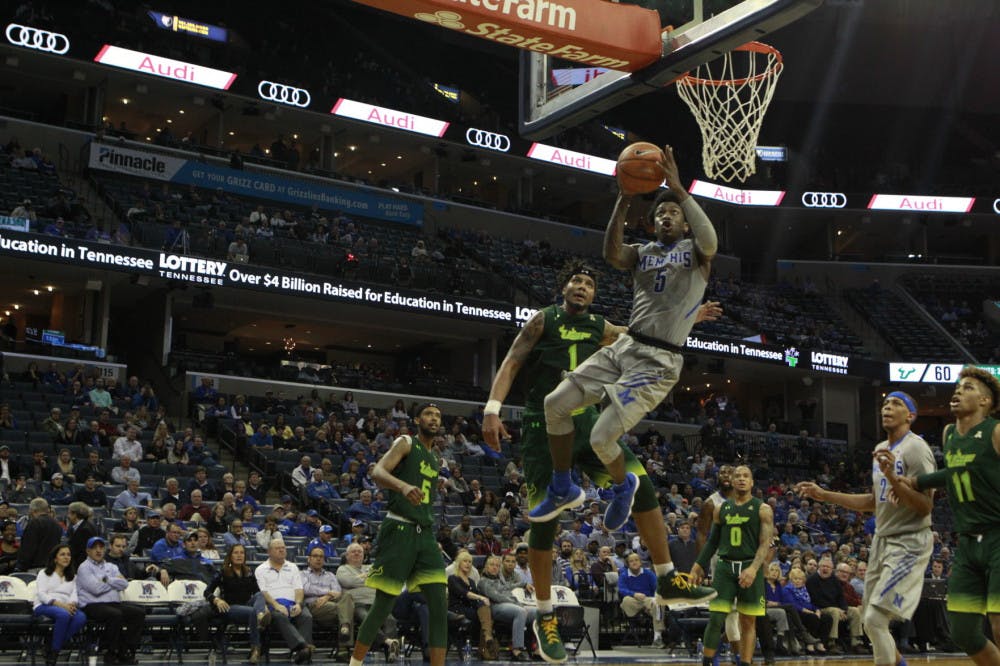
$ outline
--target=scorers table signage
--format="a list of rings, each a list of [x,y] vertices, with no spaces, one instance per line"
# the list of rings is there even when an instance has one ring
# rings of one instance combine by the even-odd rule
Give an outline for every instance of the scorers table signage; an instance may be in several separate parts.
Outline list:
[[[335,302],[353,303],[509,325],[524,323],[534,313],[532,309],[501,303],[493,303],[399,289],[381,285],[370,285],[328,280],[320,276],[282,272],[271,268],[123,246],[97,243],[0,229],[0,256],[47,260],[83,268],[111,270],[152,276],[210,286],[244,288],[288,295],[317,297]]]

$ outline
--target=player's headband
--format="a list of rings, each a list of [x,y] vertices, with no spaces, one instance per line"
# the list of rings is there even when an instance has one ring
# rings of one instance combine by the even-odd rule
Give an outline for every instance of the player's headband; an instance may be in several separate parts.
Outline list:
[[[427,402],[420,405],[415,413],[419,417],[426,409],[430,408],[434,408],[440,411],[440,407],[435,403],[431,402]]]
[[[910,412],[916,414],[918,411],[914,402],[910,396],[902,392],[896,391],[888,394],[888,398],[896,398],[902,401],[907,407]]]
[[[598,274],[591,268],[584,265],[573,267],[568,274],[566,281],[568,283],[571,278],[576,275],[585,275],[591,278],[596,285],[598,281]]]

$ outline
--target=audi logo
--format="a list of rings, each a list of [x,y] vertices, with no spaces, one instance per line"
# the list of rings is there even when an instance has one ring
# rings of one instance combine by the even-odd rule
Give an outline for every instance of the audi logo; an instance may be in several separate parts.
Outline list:
[[[297,106],[303,108],[308,107],[311,102],[311,96],[307,90],[286,85],[262,80],[258,86],[258,93],[261,98],[266,100],[284,104]]]
[[[507,152],[511,146],[511,141],[509,137],[505,135],[486,131],[476,128],[469,128],[466,133],[466,139],[469,144],[478,147],[503,152]]]
[[[804,206],[810,208],[844,208],[847,203],[846,195],[842,193],[820,192],[806,192],[802,194],[801,201]]]
[[[5,34],[10,44],[61,55],[67,53],[70,47],[69,39],[65,35],[36,28],[12,23],[7,26]]]
[[[998,214],[1000,214],[1000,198],[996,198],[993,203],[993,207],[994,211]]]

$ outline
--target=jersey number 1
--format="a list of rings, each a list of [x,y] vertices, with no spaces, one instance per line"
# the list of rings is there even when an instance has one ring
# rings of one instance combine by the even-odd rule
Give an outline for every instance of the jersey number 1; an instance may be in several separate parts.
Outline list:
[[[568,347],[569,365],[568,369],[571,371],[575,370],[578,364],[577,344],[574,343]]]
[[[956,494],[959,502],[975,501],[974,495],[972,491],[970,472],[965,471],[958,473],[952,475],[952,480],[955,486]]]

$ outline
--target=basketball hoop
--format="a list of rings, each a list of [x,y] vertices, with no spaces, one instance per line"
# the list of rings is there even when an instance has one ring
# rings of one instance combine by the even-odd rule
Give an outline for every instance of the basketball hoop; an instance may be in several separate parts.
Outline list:
[[[758,42],[748,42],[712,62],[703,64],[676,81],[678,93],[692,111],[701,129],[703,140],[703,166],[708,177],[729,182],[735,180],[744,181],[756,171],[756,147],[763,118],[772,98],[776,83],[783,68],[782,56],[774,47]]]

